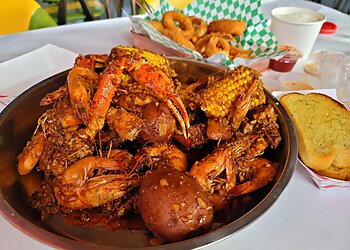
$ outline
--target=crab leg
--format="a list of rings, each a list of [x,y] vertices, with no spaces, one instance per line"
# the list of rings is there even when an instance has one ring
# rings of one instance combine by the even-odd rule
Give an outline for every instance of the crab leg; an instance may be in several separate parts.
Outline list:
[[[189,118],[185,107],[181,99],[175,90],[172,80],[162,71],[158,69],[154,66],[144,61],[137,64],[131,69],[130,73],[138,83],[149,89],[155,96],[166,103],[177,119],[182,129],[185,138],[187,138],[187,130],[190,125]]]
[[[108,68],[102,73],[100,81],[98,85],[97,90],[93,98],[93,101],[91,107],[91,112],[90,119],[87,125],[82,134],[87,135],[91,139],[95,137],[98,131],[99,131],[103,128],[105,121],[106,115],[113,97],[114,97],[117,87],[120,83],[121,79],[122,71],[120,68],[116,68]]]
[[[115,60],[110,61],[108,66],[101,75],[97,90],[94,96],[90,111],[90,119],[84,132],[88,137],[93,138],[97,135],[95,134],[102,129],[108,109],[117,89],[121,82],[123,71],[127,71],[139,84],[148,89],[150,93],[162,101],[164,101],[176,117],[182,129],[185,138],[189,137],[187,131],[190,125],[189,118],[185,107],[181,99],[175,90],[172,80],[160,69],[148,63],[145,59],[141,58],[136,55],[126,55],[120,57],[116,56]]]

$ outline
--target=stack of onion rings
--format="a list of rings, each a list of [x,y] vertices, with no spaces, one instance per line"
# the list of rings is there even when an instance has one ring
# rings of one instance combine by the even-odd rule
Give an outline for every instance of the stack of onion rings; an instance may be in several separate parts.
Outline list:
[[[204,57],[210,57],[215,54],[222,53],[228,56],[232,60],[236,57],[250,58],[250,54],[253,51],[240,49],[235,47],[236,41],[234,37],[243,34],[246,28],[245,22],[241,20],[232,20],[228,19],[224,20],[216,20],[209,23],[209,25],[201,18],[193,16],[187,16],[180,12],[174,11],[168,11],[163,14],[162,21],[148,21],[157,31],[177,43],[192,50],[199,52]]]

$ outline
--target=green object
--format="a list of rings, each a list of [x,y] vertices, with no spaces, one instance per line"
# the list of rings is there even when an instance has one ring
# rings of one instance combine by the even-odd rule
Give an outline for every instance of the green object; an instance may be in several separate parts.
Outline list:
[[[153,13],[147,16],[145,20],[162,20],[162,13],[171,10],[175,10],[183,13],[188,16],[195,16],[200,17],[208,23],[214,20],[225,19],[240,19],[246,22],[247,27],[244,33],[240,36],[236,37],[237,43],[236,47],[248,50],[252,50],[254,55],[258,58],[273,57],[285,53],[284,51],[280,52],[277,52],[278,45],[277,40],[270,30],[267,26],[266,22],[261,10],[261,0],[248,0],[244,1],[238,0],[198,0],[192,2],[182,10],[178,10],[171,6],[164,0],[160,0],[159,8]],[[143,19],[134,17],[130,17],[135,33],[147,35],[152,40],[164,45],[192,58],[203,59],[202,55],[178,44],[164,36]],[[223,63],[227,66],[234,66],[234,62],[232,62],[227,58]]]
[[[137,10],[137,14],[145,14],[146,13],[144,9],[137,6],[138,7]],[[147,5],[143,0],[142,2],[142,6],[147,9]]]
[[[49,27],[57,26],[57,24],[47,12],[42,8],[38,8],[33,14],[29,24],[29,30],[33,30],[42,28]]]
[[[80,5],[80,3],[76,0],[67,0],[66,5],[66,23],[73,23],[75,22],[84,20],[86,17],[83,10]],[[91,0],[86,2],[90,11],[94,19],[98,19],[105,14],[105,7],[98,1],[91,1]],[[46,7],[44,7],[44,8],[53,19],[57,22],[58,20],[58,7],[60,0],[43,0],[43,2],[48,3],[50,4]]]

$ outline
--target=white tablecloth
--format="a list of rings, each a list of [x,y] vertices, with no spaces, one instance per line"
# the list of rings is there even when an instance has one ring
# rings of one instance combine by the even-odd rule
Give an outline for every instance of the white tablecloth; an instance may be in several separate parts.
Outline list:
[[[337,189],[321,190],[317,188],[305,171],[298,165],[289,184],[283,193],[273,206],[262,216],[252,224],[227,239],[205,249],[257,249],[261,250],[298,249],[312,250],[331,249],[345,250],[349,249],[350,201],[350,189]],[[48,44],[52,44],[71,51],[84,54],[97,53],[108,53],[114,45],[133,45],[130,35],[131,25],[128,18],[119,18],[57,27],[15,34],[0,36],[0,62],[3,62]],[[263,10],[266,18],[268,19],[270,10],[274,7],[281,6],[302,6],[319,11],[326,15],[328,20],[338,25],[338,32],[334,35],[319,35],[314,48],[350,53],[350,17],[327,7],[308,2],[295,1],[291,4],[286,1],[264,1]],[[20,231],[0,216],[0,249],[23,249],[32,250],[49,249],[51,248],[29,237]],[[282,73],[268,72],[269,76],[277,79]],[[293,71],[302,72],[302,60]]]

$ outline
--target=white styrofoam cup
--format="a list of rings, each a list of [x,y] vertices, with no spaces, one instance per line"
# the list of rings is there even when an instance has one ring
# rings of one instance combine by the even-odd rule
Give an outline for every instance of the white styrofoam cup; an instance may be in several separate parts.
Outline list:
[[[324,15],[318,12],[308,9],[296,7],[281,7],[271,10],[271,29],[272,33],[276,36],[279,45],[289,45],[294,47],[302,53],[304,58],[308,56],[314,44],[322,26],[326,19]]]

